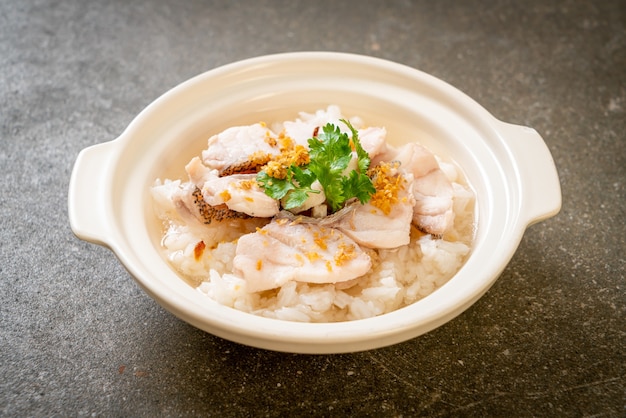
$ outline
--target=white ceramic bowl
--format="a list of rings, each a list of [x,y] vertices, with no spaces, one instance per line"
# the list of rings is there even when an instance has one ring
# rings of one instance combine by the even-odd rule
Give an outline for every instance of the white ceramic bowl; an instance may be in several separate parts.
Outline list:
[[[259,57],[220,67],[190,79],[161,96],[140,113],[117,139],[86,148],[79,154],[72,173],[69,192],[69,216],[72,229],[79,238],[109,247],[146,292],[173,314],[202,330],[233,341],[266,349],[303,353],[332,353],[358,351],[386,346],[416,337],[449,321],[469,307],[490,288],[512,257],[528,225],[557,214],[561,204],[560,185],[554,163],[542,138],[532,129],[501,122],[463,93],[442,81],[412,68],[376,58],[341,53],[303,52]],[[185,283],[160,255],[160,225],[153,214],[149,190],[156,177],[182,178],[184,165],[204,148],[210,135],[233,125],[294,119],[299,111],[313,111],[329,104],[338,104],[346,116],[359,115],[370,125],[385,126],[392,143],[417,140],[438,154],[448,156],[461,166],[476,194],[478,219],[474,247],[465,265],[449,282],[429,296],[405,308],[374,318],[348,322],[323,324],[299,323],[263,318],[219,305]]]

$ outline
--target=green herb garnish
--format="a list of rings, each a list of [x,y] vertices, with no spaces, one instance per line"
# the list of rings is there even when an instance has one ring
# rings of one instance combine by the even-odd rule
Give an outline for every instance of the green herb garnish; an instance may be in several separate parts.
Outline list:
[[[320,193],[320,191],[310,188],[316,177],[306,168],[301,168],[293,163],[287,170],[286,178],[278,178],[270,176],[265,170],[261,171],[257,174],[256,181],[263,187],[266,194],[272,198],[279,200],[284,198],[282,204],[285,209],[290,209],[295,208],[303,204],[306,200],[309,193]]]
[[[307,165],[299,166],[293,164],[288,167],[284,178],[271,177],[265,170],[258,173],[257,181],[264,189],[266,194],[275,199],[283,199],[283,208],[290,209],[302,205],[306,200],[309,193],[320,193],[310,187],[317,179],[324,190],[327,202],[333,212],[341,208],[348,199],[356,198],[363,204],[367,203],[376,191],[371,179],[366,174],[370,164],[370,157],[360,144],[357,132],[348,121],[342,119],[352,133],[352,138],[341,132],[339,127],[329,123],[324,127],[319,135],[308,140],[310,161]],[[353,146],[356,153],[356,167],[350,171],[348,168],[353,158]]]

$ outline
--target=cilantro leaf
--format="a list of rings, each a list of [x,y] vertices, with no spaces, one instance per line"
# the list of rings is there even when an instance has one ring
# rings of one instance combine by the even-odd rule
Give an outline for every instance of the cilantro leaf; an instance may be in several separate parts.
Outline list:
[[[311,190],[303,189],[295,189],[290,191],[282,201],[283,209],[290,209],[296,208],[302,205],[306,201]]]
[[[376,190],[370,178],[365,174],[353,170],[348,177],[343,177],[342,181],[342,185],[344,192],[347,196],[355,197],[363,204],[368,202],[376,191]]]
[[[257,183],[264,188],[265,193],[270,197],[274,199],[280,200],[291,190],[295,189],[295,187],[289,178],[281,179],[276,178],[269,176],[265,171],[261,171],[257,174],[256,179]]]
[[[311,161],[316,162],[327,167],[333,173],[341,172],[346,169],[352,157],[349,139],[346,134],[342,133],[339,127],[329,123],[323,127],[322,132],[317,138],[312,138],[308,140],[310,152]]]
[[[315,181],[319,181],[325,194],[327,203],[333,212],[339,210],[347,200],[355,197],[363,204],[367,203],[376,191],[372,182],[366,173],[371,161],[369,156],[360,143],[357,130],[346,120],[342,119],[352,134],[352,139],[348,134],[341,132],[340,127],[329,123],[324,126],[318,136],[308,139],[310,163],[301,167],[293,164],[288,168],[286,177],[282,179],[271,177],[266,171],[262,171],[257,174],[257,181],[264,189],[267,195],[276,199],[282,199],[282,204],[285,209],[295,208],[302,205],[308,197],[309,193],[320,193],[311,187]],[[357,168],[349,170],[351,163]],[[356,155],[356,162],[352,163]]]
[[[312,184],[316,181],[316,176],[307,168],[303,169],[296,165],[292,165],[290,168],[293,178],[297,183],[299,188],[310,188]],[[313,190],[314,192],[319,193],[319,190]]]
[[[354,144],[358,159],[358,166],[361,173],[365,173],[370,166],[371,160],[368,153],[363,148],[358,137],[358,133],[356,129],[352,126],[350,122],[344,119],[341,119],[342,122],[347,125],[350,130],[352,134],[352,139]]]
[[[283,201],[283,205],[284,209],[292,209],[300,206],[305,202],[308,197],[309,193],[320,193],[320,191],[311,188],[312,184],[316,181],[315,175],[307,168],[303,169],[295,165],[291,165],[288,172],[293,180],[291,184],[295,187],[288,191]]]

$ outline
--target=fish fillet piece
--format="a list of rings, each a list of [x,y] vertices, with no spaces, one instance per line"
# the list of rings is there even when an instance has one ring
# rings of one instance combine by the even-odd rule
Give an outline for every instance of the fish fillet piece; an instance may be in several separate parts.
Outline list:
[[[370,158],[374,158],[380,154],[385,153],[387,149],[386,142],[386,129],[383,127],[369,127],[362,129],[357,129],[358,137],[362,147],[368,154]]]
[[[235,174],[223,177],[212,176],[206,180],[202,188],[202,195],[206,203],[212,206],[219,206],[224,205],[230,209],[237,212],[241,212],[253,217],[271,217],[275,215],[279,212],[279,201],[267,196],[263,190],[256,181],[256,174]]]
[[[415,204],[413,214],[413,221],[419,229],[427,233],[437,236],[442,236],[454,222],[454,209],[453,205],[454,193],[454,189],[444,172],[440,169],[436,169],[425,175],[416,179],[413,184],[413,193],[415,197]]]
[[[347,127],[339,120],[343,118],[339,106],[330,105],[326,109],[317,111],[313,113],[300,112],[300,117],[292,121],[287,121],[283,122],[283,130],[286,135],[291,138],[298,144],[308,147],[308,139],[316,136],[316,132],[328,123],[336,125],[347,132]]]
[[[221,222],[229,220],[242,219],[250,218],[248,214],[229,209],[225,204],[214,206],[209,205],[203,198],[201,190],[192,183],[188,182],[178,187],[172,192],[170,197],[173,205],[179,217],[186,222],[192,224],[197,222],[208,225],[217,222]]]
[[[375,161],[372,162],[373,165],[377,164],[379,160],[388,161],[396,161],[400,162],[400,167],[406,171],[412,173],[415,179],[427,174],[435,169],[439,169],[439,165],[433,153],[424,147],[416,143],[412,142],[404,145],[399,148],[387,147],[386,152],[380,154]]]
[[[256,182],[256,174],[236,174],[225,176],[220,176],[218,170],[207,168],[198,157],[194,157],[185,167],[191,183],[195,185],[202,195],[197,196],[198,192],[194,190],[194,204],[200,211],[202,219],[212,219],[216,217],[237,217],[227,211],[238,212],[253,217],[271,217],[277,214],[279,210],[279,202],[268,196]]]
[[[369,248],[393,249],[409,243],[415,203],[412,192],[413,188],[413,175],[409,173],[401,173],[398,169],[399,164],[391,164],[383,163],[373,169],[375,173],[373,180],[377,191],[365,205],[355,200],[331,215],[320,218],[296,215],[292,215],[286,211],[279,212],[278,217],[289,219],[295,222],[311,224],[338,229],[352,239],[361,246]]]
[[[277,288],[290,281],[313,283],[337,283],[350,281],[363,275],[369,271],[372,265],[370,257],[350,238],[338,230],[313,224],[300,223],[286,219],[277,219],[256,232],[239,238],[233,263],[234,272],[246,280],[248,291],[255,292]]]
[[[205,182],[218,176],[217,170],[213,170],[204,165],[202,161],[199,157],[193,157],[190,161],[185,167],[185,171],[188,173],[189,181],[196,185],[197,188],[202,188]]]
[[[413,210],[413,222],[420,231],[441,237],[453,223],[454,217],[453,205],[454,191],[450,181],[440,167],[434,155],[426,148],[416,143],[409,143],[395,150],[390,148],[384,157],[400,162],[400,168],[414,175],[412,192],[415,202]]]
[[[415,203],[412,192],[413,175],[409,173],[400,173],[398,169],[399,163],[382,163],[372,169],[372,180],[376,190],[367,204],[354,203],[349,205],[330,217],[331,221],[328,225],[339,229],[353,239],[360,245],[371,248],[382,248],[389,249],[398,247],[409,243]]]
[[[278,136],[263,123],[257,123],[252,125],[231,127],[216,135],[211,136],[208,140],[208,148],[202,152],[202,160],[209,169],[215,169],[222,175],[245,172],[254,173],[269,160],[270,156],[281,154]]]
[[[413,216],[413,199],[406,199],[392,205],[389,213],[385,213],[380,209],[369,203],[364,205],[359,203],[350,206],[350,210],[330,226],[340,230],[362,246],[370,248],[379,248],[390,249],[399,247],[410,243],[410,233]]]
[[[320,128],[318,124],[300,121],[286,121],[283,125],[284,129],[283,131],[285,136],[292,139],[295,143],[304,146],[308,149],[308,139],[309,139],[315,136],[316,133]]]

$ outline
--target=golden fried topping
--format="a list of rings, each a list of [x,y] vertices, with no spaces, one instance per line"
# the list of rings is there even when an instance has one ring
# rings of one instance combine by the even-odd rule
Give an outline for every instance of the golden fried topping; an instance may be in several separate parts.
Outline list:
[[[351,260],[356,257],[356,250],[354,245],[350,244],[340,243],[337,252],[334,257],[335,264],[340,267],[344,263]]]
[[[280,142],[280,149],[281,151],[286,150],[288,150],[294,147],[294,142],[292,138],[286,135],[284,131],[279,134],[278,138]]]
[[[406,181],[402,175],[398,174],[395,170],[399,165],[398,161],[390,163],[382,163],[370,169],[370,173],[376,192],[372,196],[370,202],[373,206],[381,210],[386,215],[390,214],[392,206],[398,202],[398,193],[405,188]]]
[[[223,200],[225,202],[229,201],[231,198],[232,197],[228,191],[228,190],[225,189],[219,194],[220,196]]]
[[[274,178],[280,179],[284,179],[287,174],[287,169],[284,165],[277,161],[270,161],[265,165],[265,170],[268,175]]]
[[[252,179],[248,180],[242,180],[237,183],[236,186],[237,187],[242,190],[250,190],[257,185],[257,183],[255,179]]]

